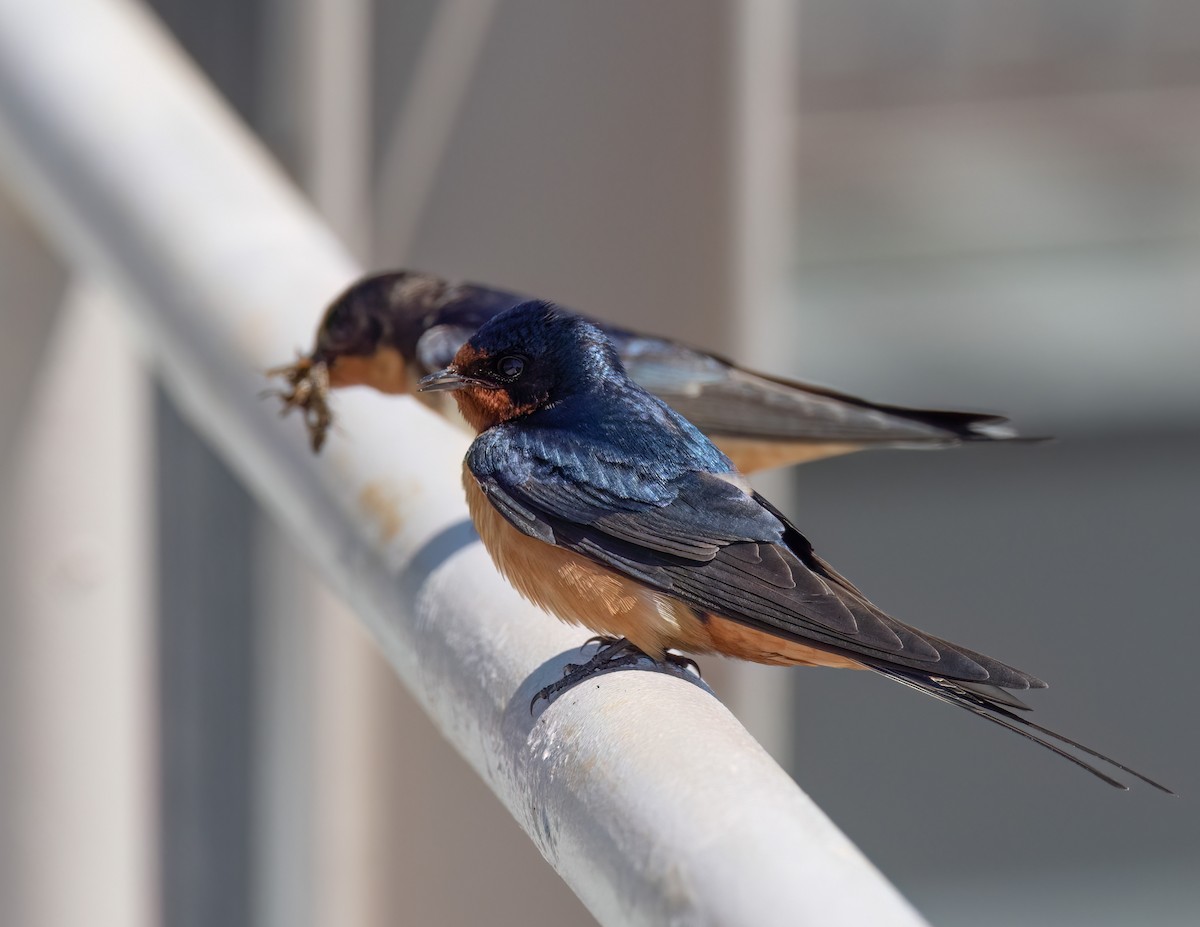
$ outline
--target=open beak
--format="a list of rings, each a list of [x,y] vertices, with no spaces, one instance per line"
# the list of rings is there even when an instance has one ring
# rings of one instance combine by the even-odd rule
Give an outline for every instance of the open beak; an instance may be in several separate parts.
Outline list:
[[[422,392],[433,391],[452,391],[461,389],[471,384],[471,380],[462,376],[452,367],[447,368],[424,377],[418,382],[418,391]]]

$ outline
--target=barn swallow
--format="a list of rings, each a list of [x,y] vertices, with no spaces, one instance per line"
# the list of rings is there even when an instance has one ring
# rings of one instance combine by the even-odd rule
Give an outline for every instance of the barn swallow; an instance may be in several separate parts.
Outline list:
[[[1003,416],[962,412],[925,410],[878,404],[824,388],[756,373],[719,357],[664,338],[649,336],[590,320],[604,331],[616,348],[629,376],[693,422],[746,472],[799,463],[872,447],[934,448],[1015,438]],[[528,297],[474,284],[453,284],[432,275],[403,271],[367,277],[351,286],[329,306],[320,325],[313,352],[292,365],[270,371],[289,380],[289,391],[281,393],[286,409],[299,406],[305,413],[314,452],[321,448],[332,418],[326,400],[329,389],[364,384],[386,393],[413,393],[417,379],[450,363],[459,347],[485,322]],[[454,403],[426,395],[423,400],[444,414],[454,414]]]
[[[811,544],[781,512],[753,489],[727,456],[685,418],[630,379],[608,337],[595,325],[545,302],[530,300],[485,322],[456,353],[450,366],[421,380],[422,391],[452,391],[463,417],[477,433],[464,461],[463,477],[470,513],[483,543],[501,573],[524,597],[566,622],[590,628],[606,642],[596,656],[539,697],[644,654],[660,662],[672,651],[725,655],[767,664],[869,669],[1029,738],[1121,789],[1125,786],[1064,746],[1170,791],[1120,763],[1020,716],[1030,708],[1009,692],[1045,687],[1038,678],[992,658],[910,627],[884,613],[816,554]]]

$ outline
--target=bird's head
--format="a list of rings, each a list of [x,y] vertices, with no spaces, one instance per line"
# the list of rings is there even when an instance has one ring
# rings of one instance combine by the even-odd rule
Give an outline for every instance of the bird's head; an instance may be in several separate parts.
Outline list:
[[[469,341],[460,348],[450,366],[421,380],[419,390],[454,390],[462,415],[477,432],[549,407],[573,395],[592,389],[621,373],[622,368],[612,345],[597,326],[544,301],[527,301],[501,313],[482,326]]]
[[[409,387],[406,371],[411,361],[406,345],[408,330],[417,326],[422,315],[430,310],[448,285],[441,278],[413,271],[401,271],[375,275],[356,282],[330,304],[319,327],[311,361],[328,367],[329,385],[335,388],[366,384],[385,393],[407,392]]]

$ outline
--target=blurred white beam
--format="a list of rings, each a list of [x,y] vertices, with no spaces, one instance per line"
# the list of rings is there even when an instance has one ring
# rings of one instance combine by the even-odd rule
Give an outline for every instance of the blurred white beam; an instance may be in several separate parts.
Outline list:
[[[12,495],[13,518],[4,525],[12,586],[6,591],[5,646],[15,659],[6,667],[5,692],[20,712],[4,745],[5,763],[13,777],[6,782],[5,840],[16,840],[20,851],[5,864],[12,882],[1,905],[6,922],[31,927],[92,923],[147,927],[157,921],[154,852],[156,790],[153,783],[152,577],[149,499],[149,390],[114,311],[93,288],[76,287],[63,307],[50,345],[33,379],[17,386],[29,403],[12,478],[2,489]]]
[[[387,206],[376,215],[377,239],[374,254],[386,267],[406,263],[432,190],[495,13],[498,0],[437,0],[429,34],[422,44],[409,89],[383,149],[376,192],[378,201]]]
[[[306,0],[286,3],[286,9],[299,18],[300,40],[293,50],[294,75],[300,80],[295,96],[302,107],[301,182],[332,228],[361,260],[370,254],[370,168],[372,156],[371,108],[372,0]]]
[[[9,179],[76,261],[109,272],[141,299],[139,319],[163,378],[188,414],[353,604],[397,671],[447,736],[489,784],[550,862],[602,923],[917,924],[922,921],[715,699],[701,688],[658,673],[625,672],[573,690],[535,719],[529,712],[531,694],[557,676],[583,635],[528,607],[497,576],[465,520],[459,477],[463,437],[413,403],[348,396],[340,415],[347,435],[319,461],[310,457],[295,422],[281,423],[259,398],[256,371],[277,360],[312,328],[308,311],[349,280],[358,269],[137,7],[112,0],[5,1],[0,6],[0,140]]]
[[[791,365],[788,341],[779,337],[780,327],[789,313],[787,283],[796,214],[793,196],[799,41],[798,8],[794,0],[738,0],[734,5],[731,156],[734,228],[731,238],[735,319],[733,352],[740,360],[765,370],[787,370]],[[731,662],[729,696],[734,711],[752,733],[780,762],[790,763],[794,751],[793,677],[765,666]],[[755,485],[787,510],[792,492],[792,474],[773,473],[755,479]]]
[[[323,915],[331,903],[341,914],[341,921],[372,927],[362,915],[356,881],[346,879],[343,864],[361,865],[360,840],[338,840],[335,821],[359,824],[363,779],[339,775],[346,768],[356,771],[364,765],[362,749],[347,749],[343,738],[331,740],[325,735],[354,730],[354,673],[339,674],[340,657],[347,648],[343,641],[358,629],[339,620],[335,610],[323,615],[317,610],[330,598],[287,540],[286,534],[271,520],[260,516],[254,525],[255,605],[254,717],[252,723],[253,865],[251,923],[265,927],[320,927],[340,922]],[[334,723],[328,727],[322,722],[329,716]]]

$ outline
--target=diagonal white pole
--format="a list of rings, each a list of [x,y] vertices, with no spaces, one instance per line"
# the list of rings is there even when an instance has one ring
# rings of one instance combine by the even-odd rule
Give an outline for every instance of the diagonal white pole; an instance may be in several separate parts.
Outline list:
[[[378,641],[397,673],[591,911],[605,924],[920,924],[920,918],[716,700],[701,687],[653,672],[623,672],[574,688],[536,718],[528,712],[531,695],[557,675],[582,636],[523,604],[495,573],[466,521],[459,480],[464,439],[414,403],[364,395],[346,398],[340,409],[344,432],[319,462],[308,454],[297,422],[280,422],[258,397],[259,371],[308,339],[319,305],[359,270],[141,9],[123,0],[0,0],[0,147],[5,178],[75,262],[110,276],[139,301],[138,319],[147,351],[181,407],[340,589]]]

